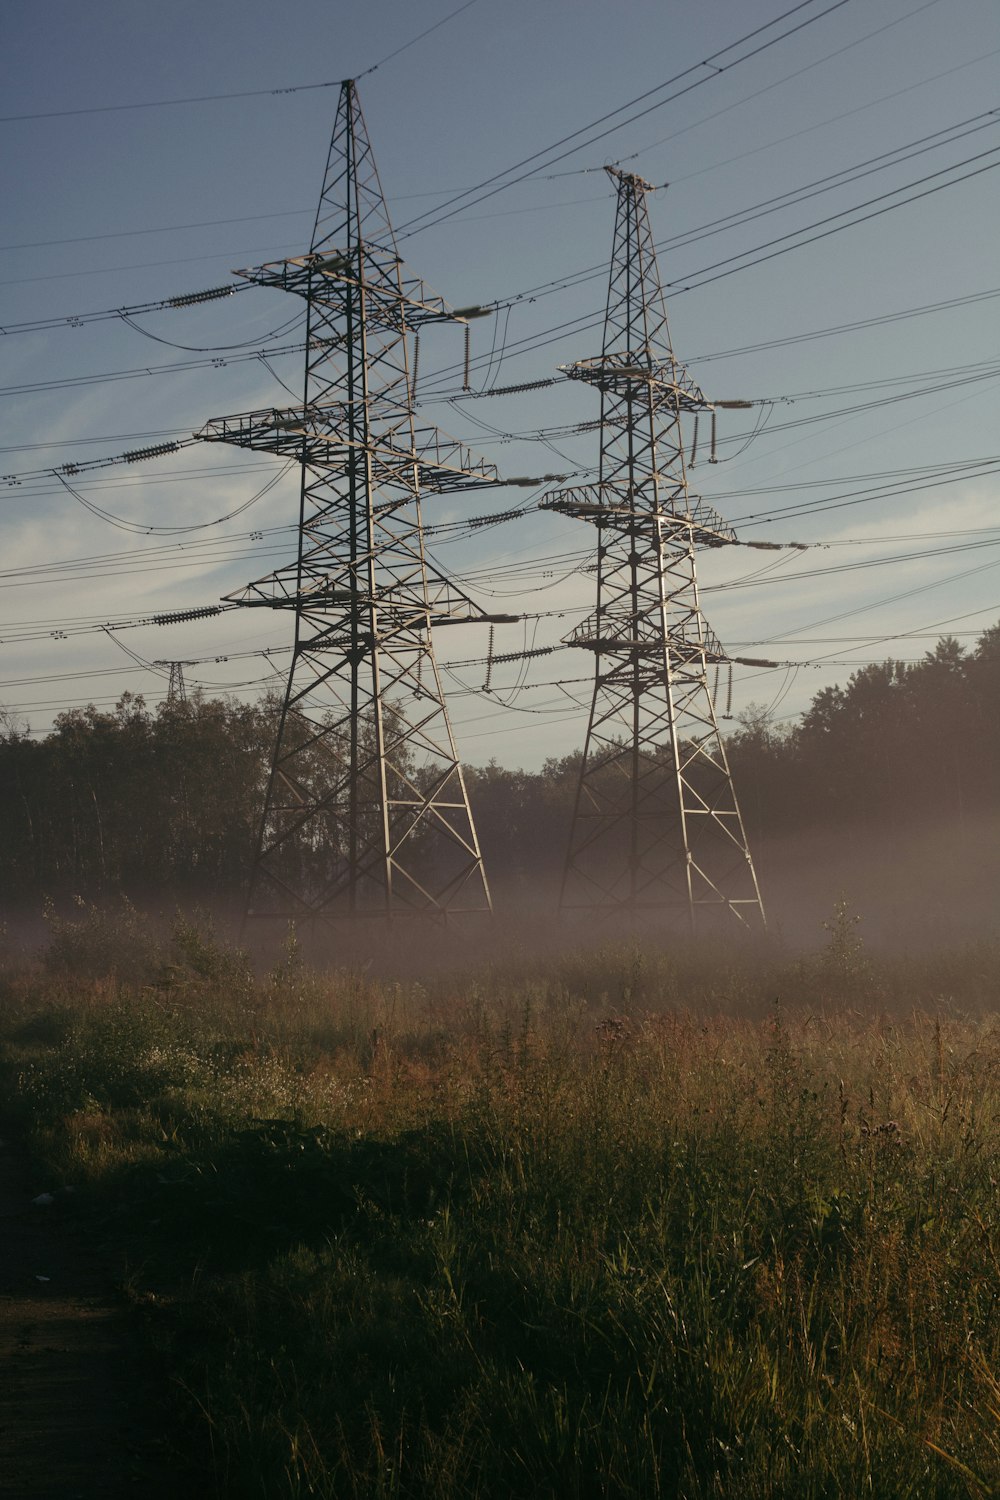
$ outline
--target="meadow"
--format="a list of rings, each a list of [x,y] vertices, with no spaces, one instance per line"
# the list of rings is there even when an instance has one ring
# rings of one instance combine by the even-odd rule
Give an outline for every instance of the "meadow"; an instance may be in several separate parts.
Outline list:
[[[769,945],[708,949],[621,941],[568,952],[515,941],[413,973],[350,963],[314,971],[291,936],[277,965],[263,973],[191,919],[158,936],[128,907],[53,920],[41,955],[7,954],[3,964],[0,1053],[6,1112],[30,1147],[40,1183],[53,1183],[78,1231],[126,1254],[123,1291],[162,1389],[170,1464],[199,1478],[192,1493],[223,1496],[528,1500],[624,1496],[719,1500],[994,1496],[1000,1493],[1000,1025],[1000,947],[988,941],[917,958],[868,954],[844,904],[811,954]]]

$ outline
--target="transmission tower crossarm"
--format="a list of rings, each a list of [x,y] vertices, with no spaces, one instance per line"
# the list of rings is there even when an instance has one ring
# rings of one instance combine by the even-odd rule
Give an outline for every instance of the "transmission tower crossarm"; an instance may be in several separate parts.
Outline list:
[[[374,481],[385,482],[401,466],[417,466],[421,493],[444,494],[502,484],[496,465],[474,453],[466,444],[432,427],[412,428],[406,407],[387,408],[379,414],[390,424],[394,417],[411,445],[404,447],[397,432],[390,430],[383,434],[357,432],[352,413],[342,402],[322,405],[265,409],[210,419],[194,436],[206,442],[223,442],[327,468],[335,450],[358,449],[370,454],[375,470]],[[405,493],[397,503],[408,503],[412,497]]]
[[[321,301],[326,288],[350,286],[378,302],[378,311],[385,317],[393,309],[405,309],[406,324],[412,329],[434,322],[450,322],[463,325],[471,319],[494,314],[494,308],[480,306],[454,309],[420,278],[406,272],[399,257],[386,257],[402,269],[398,278],[365,279],[364,270],[359,275],[357,248],[353,252],[332,250],[304,255],[233,272],[245,282],[294,293],[314,301]]]
[[[539,508],[598,523],[627,528],[638,519],[649,521],[649,509],[638,507],[621,485],[596,485],[576,486],[547,493],[539,502]],[[684,489],[684,500],[687,510],[680,513],[666,508],[654,517],[664,537],[681,542],[688,538],[693,545],[713,547],[735,544],[738,540],[735,531],[710,504]]]
[[[613,356],[580,361],[558,367],[567,379],[589,383],[604,392],[634,396],[647,389],[654,409],[662,403],[687,412],[710,412],[715,409],[683,368],[674,360],[650,359],[647,365],[635,362],[633,351],[627,351],[623,357]]]

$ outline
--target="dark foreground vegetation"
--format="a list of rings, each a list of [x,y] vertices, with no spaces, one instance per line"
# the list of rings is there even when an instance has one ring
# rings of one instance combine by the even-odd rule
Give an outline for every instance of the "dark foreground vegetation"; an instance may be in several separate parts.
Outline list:
[[[348,968],[322,975],[307,970],[293,939],[265,976],[191,921],[156,939],[127,907],[55,923],[43,959],[7,959],[0,1011],[0,1059],[7,1103],[36,1156],[38,1189],[55,1193],[53,1209],[129,1255],[125,1290],[163,1384],[167,1464],[191,1474],[189,1493],[222,1496],[531,1500],[594,1496],[737,1500],[824,1497],[983,1497],[1000,1494],[1000,1028],[996,1020],[1000,949],[987,943],[916,960],[869,957],[843,905],[814,954],[794,958],[777,948],[705,952],[612,946],[572,955],[506,957],[399,981]]]

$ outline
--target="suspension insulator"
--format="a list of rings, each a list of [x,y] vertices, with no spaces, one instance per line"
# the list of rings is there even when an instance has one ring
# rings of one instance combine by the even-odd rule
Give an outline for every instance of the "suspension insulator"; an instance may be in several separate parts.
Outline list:
[[[470,388],[470,366],[471,334],[470,327],[466,325],[464,331],[464,370],[463,389],[467,392]]]
[[[485,676],[483,691],[488,693],[491,689],[491,680],[494,661],[494,626],[491,624],[489,632],[486,675]]]

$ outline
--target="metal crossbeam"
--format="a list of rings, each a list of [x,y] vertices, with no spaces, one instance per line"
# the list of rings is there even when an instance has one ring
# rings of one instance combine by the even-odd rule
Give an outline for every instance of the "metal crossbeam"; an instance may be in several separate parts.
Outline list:
[[[196,436],[205,441],[219,441],[302,461],[317,467],[328,467],[351,447],[362,447],[372,460],[374,485],[380,489],[401,469],[419,465],[420,491],[441,493],[499,484],[497,467],[474,453],[465,444],[432,427],[415,429],[405,408],[380,413],[389,429],[381,434],[370,429],[359,434],[345,403],[329,403],[321,407],[276,408],[211,419]],[[414,446],[401,446],[409,438]]]
[[[734,544],[737,540],[735,531],[708,502],[684,489],[676,491],[675,499],[687,499],[687,510],[680,513],[664,511],[651,517],[648,510],[636,507],[633,497],[619,485],[577,486],[547,493],[538,504],[541,508],[612,526],[618,525],[626,531],[638,519],[649,520],[658,527],[664,539],[701,546],[712,547]],[[655,475],[669,485],[670,475]]]

